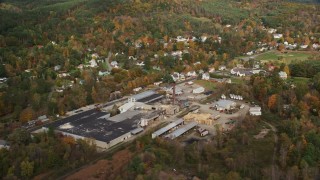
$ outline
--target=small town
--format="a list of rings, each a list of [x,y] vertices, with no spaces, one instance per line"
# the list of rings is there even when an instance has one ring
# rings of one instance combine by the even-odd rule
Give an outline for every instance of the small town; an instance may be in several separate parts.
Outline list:
[[[261,0],[249,1],[227,0],[29,0],[1,0],[0,6],[0,179],[69,180],[225,180],[263,179],[278,180],[320,179],[320,0]]]

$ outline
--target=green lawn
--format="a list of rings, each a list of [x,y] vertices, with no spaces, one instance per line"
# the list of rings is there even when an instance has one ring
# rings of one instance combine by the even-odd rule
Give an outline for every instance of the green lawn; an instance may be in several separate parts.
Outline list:
[[[301,83],[307,84],[309,82],[310,78],[298,77],[293,77],[289,79],[288,80],[288,81],[292,81],[294,84]]]
[[[246,80],[239,77],[231,77],[231,82],[237,84],[243,84]]]
[[[272,61],[279,64],[284,63],[288,64],[299,61],[303,61],[308,60],[309,57],[313,55],[312,54],[308,52],[293,52],[283,53],[275,51],[270,51],[256,56],[255,58],[256,60],[260,60],[262,63]]]
[[[194,81],[194,82],[199,85],[204,87],[206,90],[215,90],[216,88],[216,84],[210,81],[204,80],[198,80]]]

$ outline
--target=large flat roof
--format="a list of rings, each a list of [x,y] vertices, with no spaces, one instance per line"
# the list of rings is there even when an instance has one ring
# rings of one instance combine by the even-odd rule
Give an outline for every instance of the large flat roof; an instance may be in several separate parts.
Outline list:
[[[158,94],[152,94],[152,95],[145,97],[141,99],[137,100],[138,102],[149,103],[159,100],[164,97],[162,96],[164,95]]]
[[[157,93],[154,92],[156,91],[150,90],[148,91],[146,91],[132,96],[132,98],[135,98],[137,102],[138,101],[142,99],[150,96]]]
[[[51,127],[59,131],[68,133],[84,137],[91,138],[101,141],[105,142],[109,142],[116,138],[121,136],[137,128],[138,127],[138,123],[143,115],[140,113],[136,112],[136,114],[128,118],[125,116],[121,116],[123,117],[122,121],[115,122],[108,119],[108,113],[99,111],[94,109],[92,110],[86,111],[63,119],[52,123],[43,127]],[[116,118],[121,118],[115,116],[110,118]]]

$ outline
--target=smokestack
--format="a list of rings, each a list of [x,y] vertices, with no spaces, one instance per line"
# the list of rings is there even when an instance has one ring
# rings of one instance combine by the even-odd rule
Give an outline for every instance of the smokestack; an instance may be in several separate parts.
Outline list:
[[[175,82],[173,85],[173,106],[175,103]]]

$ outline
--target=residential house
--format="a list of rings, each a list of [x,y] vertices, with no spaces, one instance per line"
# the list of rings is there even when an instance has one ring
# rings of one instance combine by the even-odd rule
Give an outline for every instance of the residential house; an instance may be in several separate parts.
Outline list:
[[[67,77],[71,75],[68,73],[61,73],[57,75],[59,76],[58,77],[62,78],[63,77]]]
[[[1,140],[0,138],[0,149],[5,149],[3,148],[7,149],[11,148],[10,147],[6,141],[5,140]]]
[[[201,36],[201,42],[205,42],[207,40],[207,36]]]
[[[162,84],[162,81],[158,81],[160,82],[154,82],[155,87],[156,86],[160,86],[158,85]]]
[[[108,71],[99,71],[98,74],[100,76],[105,76],[110,75],[110,72]]]
[[[177,72],[175,72],[171,75],[172,77],[175,82],[180,80],[180,74]]]
[[[137,62],[136,65],[140,66],[140,67],[145,65],[144,62],[139,62],[141,63]]]
[[[194,71],[190,71],[188,72],[187,72],[186,76],[189,77],[197,77],[197,73]]]
[[[221,65],[221,67],[220,65],[218,69],[221,71],[226,70],[226,66],[225,65]]]
[[[92,59],[88,62],[90,63],[90,67],[94,68],[98,66],[96,60],[94,59]]]
[[[81,64],[76,67],[81,70],[85,67],[83,66],[85,65]]]
[[[210,78],[210,77],[209,73],[203,73],[202,75],[202,79],[205,80],[209,80]]]
[[[0,83],[5,83],[6,82],[8,78],[4,77],[2,78],[0,78]]]
[[[226,99],[226,97],[223,93],[221,96],[221,99]]]
[[[61,65],[58,65],[54,66],[54,71],[59,71],[61,69]]]
[[[283,71],[280,71],[279,74],[280,78],[283,79],[287,79],[287,73]]]
[[[95,53],[90,56],[94,59],[96,59],[100,56],[96,53]]]
[[[214,67],[210,67],[212,68],[209,68],[209,73],[211,73],[215,72],[215,68]]]
[[[142,90],[142,87],[138,87],[133,89],[134,92],[138,92]]]
[[[117,61],[113,61],[110,63],[111,67],[116,68],[118,68],[118,62]]]
[[[231,69],[230,73],[233,75],[239,76],[241,77],[245,76],[249,76],[253,74],[252,71],[252,70],[245,68],[235,68]]]
[[[283,37],[283,34],[273,34],[273,38],[275,39],[279,39]]]
[[[200,65],[202,63],[199,61],[193,64],[194,65]]]
[[[301,45],[300,47],[301,49],[305,49],[309,46],[307,45]]]

